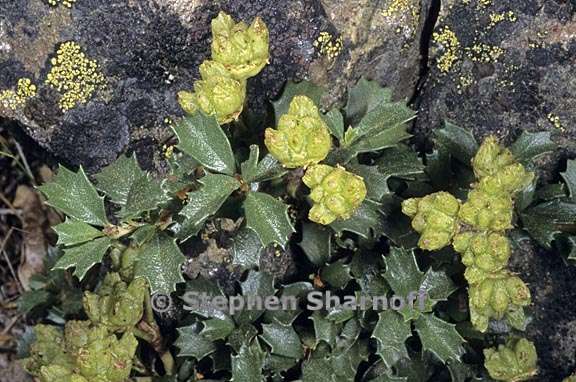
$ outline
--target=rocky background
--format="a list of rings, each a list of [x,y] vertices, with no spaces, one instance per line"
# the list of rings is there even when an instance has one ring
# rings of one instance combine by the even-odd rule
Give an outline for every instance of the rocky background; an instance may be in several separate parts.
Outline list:
[[[542,162],[543,177],[556,178],[565,158],[576,156],[576,0],[171,0],[50,0],[56,5],[49,5],[47,0],[0,0],[0,121],[9,122],[14,134],[23,133],[63,164],[82,165],[92,173],[115,159],[121,152],[136,151],[139,160],[146,168],[160,168],[164,145],[171,140],[169,123],[182,114],[175,98],[177,91],[190,88],[198,75],[198,66],[209,53],[210,39],[209,22],[221,9],[246,22],[258,15],[266,21],[271,33],[271,62],[260,75],[249,81],[250,109],[257,115],[269,107],[267,101],[278,96],[286,80],[309,79],[328,88],[325,106],[342,103],[348,86],[364,75],[392,88],[397,99],[406,98],[419,113],[414,125],[415,143],[427,149],[430,133],[446,119],[472,130],[479,139],[491,132],[510,142],[522,131],[549,131],[561,150]],[[534,300],[533,322],[529,325],[528,334],[540,350],[541,381],[558,381],[576,368],[576,310],[574,306],[576,269],[567,267],[560,258],[529,245],[516,255],[516,269],[530,282]],[[86,66],[80,82],[66,82],[68,60],[81,60]]]

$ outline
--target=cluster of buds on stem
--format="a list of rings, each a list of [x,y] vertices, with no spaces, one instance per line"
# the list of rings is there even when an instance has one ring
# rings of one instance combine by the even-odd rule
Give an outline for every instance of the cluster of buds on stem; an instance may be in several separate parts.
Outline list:
[[[200,110],[206,114],[215,116],[220,124],[228,123],[237,119],[242,112],[246,96],[246,83],[247,79],[256,75],[261,71],[268,61],[269,55],[269,32],[263,21],[257,16],[249,27],[243,22],[236,23],[228,14],[222,12],[212,21],[212,60],[206,60],[200,67],[201,79],[195,82],[193,92],[182,91],[178,93],[178,101],[185,112],[190,114]]]
[[[537,374],[537,356],[536,349],[533,343],[523,338],[518,339],[512,338],[504,345],[499,345],[498,348],[484,349],[485,362],[485,366],[492,378],[499,381],[517,382],[530,379]]]
[[[148,290],[145,280],[140,278],[135,279],[128,286],[117,273],[109,273],[97,293],[87,292],[84,297],[84,307],[89,318],[85,321],[68,321],[63,331],[54,326],[35,325],[36,340],[31,346],[29,357],[22,361],[26,370],[42,382],[125,382],[129,377],[138,343],[134,334],[134,328],[142,318],[145,295]]]
[[[452,243],[455,250],[462,255],[462,260],[466,268],[465,277],[470,286],[469,292],[471,319],[474,326],[482,332],[487,330],[490,319],[499,319],[506,318],[511,325],[519,329],[523,327],[523,306],[530,304],[530,292],[524,282],[506,270],[511,251],[510,243],[504,232],[512,227],[514,205],[513,200],[514,194],[520,191],[533,181],[534,174],[526,170],[522,164],[517,163],[511,151],[499,145],[496,138],[491,136],[484,141],[472,161],[472,165],[477,181],[465,202],[461,202],[446,192],[440,192],[421,198],[415,198],[404,201],[402,207],[404,213],[412,218],[412,226],[421,236],[418,247],[428,250],[438,250]]]

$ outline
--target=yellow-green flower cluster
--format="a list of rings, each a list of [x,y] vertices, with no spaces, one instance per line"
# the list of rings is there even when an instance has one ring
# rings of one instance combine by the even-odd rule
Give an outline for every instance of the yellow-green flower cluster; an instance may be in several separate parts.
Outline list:
[[[97,294],[86,292],[84,299],[84,307],[89,317],[88,321],[68,321],[63,332],[55,326],[41,325],[35,326],[36,341],[31,345],[29,358],[22,360],[26,370],[42,382],[123,382],[128,379],[132,368],[132,363],[138,343],[133,333],[134,328],[141,319],[143,314],[144,297],[147,292],[146,282],[142,279],[135,279],[129,286],[121,280],[118,274],[112,273],[107,275]]]
[[[107,327],[112,332],[124,332],[135,326],[141,320],[143,313],[143,306],[146,290],[146,281],[142,278],[137,278],[128,285],[121,279],[119,273],[108,273],[97,293],[86,292],[84,298],[84,308],[89,318],[93,323]]]
[[[68,8],[71,8],[76,1],[77,0],[46,0],[47,3],[52,6],[57,6],[60,4]]]
[[[314,205],[309,213],[309,219],[320,224],[326,225],[331,223],[337,219],[348,219],[359,206],[365,198],[367,192],[365,184],[361,177],[351,173],[339,166],[335,167],[320,164],[309,167],[304,176],[303,181],[311,190],[310,198],[314,201]]]
[[[506,270],[511,251],[509,241],[504,232],[512,227],[513,211],[513,197],[533,180],[533,175],[517,162],[509,150],[500,146],[495,137],[488,137],[482,144],[472,162],[477,182],[469,193],[466,202],[462,203],[449,194],[442,192],[419,198],[410,199],[403,202],[403,212],[412,218],[412,227],[422,234],[419,244],[422,249],[437,250],[452,243],[455,250],[462,255],[462,261],[466,266],[465,277],[470,286],[469,291],[471,319],[474,326],[482,332],[486,331],[490,319],[499,319],[506,318],[513,326],[520,327],[523,320],[522,308],[530,303],[530,292],[522,280]]]
[[[412,218],[412,227],[421,234],[418,244],[420,248],[428,250],[437,250],[449,245],[459,228],[457,217],[460,206],[460,201],[447,192],[439,192],[420,198],[413,198],[408,200],[403,203],[402,208],[403,213]]]
[[[259,17],[255,18],[251,25],[247,26],[244,22],[235,23],[231,16],[221,12],[212,22],[212,60],[205,61],[200,67],[201,79],[194,83],[194,92],[182,91],[178,93],[178,100],[185,113],[191,113],[200,110],[209,115],[214,115],[221,124],[235,121],[242,112],[246,95],[246,80],[258,74],[269,60],[269,35],[267,27]]]
[[[311,99],[305,96],[296,96],[291,101],[288,112],[280,117],[277,130],[268,127],[265,132],[265,145],[273,156],[281,162],[284,167],[290,168],[305,167],[316,164],[325,159],[331,149],[331,138],[328,127],[322,118],[318,109]]]
[[[101,72],[99,66],[95,60],[89,59],[76,42],[70,41],[61,45],[55,55],[51,60],[52,67],[46,78],[46,84],[54,88],[62,94],[58,105],[63,111],[67,111],[75,107],[79,104],[84,104],[91,98],[95,91],[103,87],[105,82],[104,76]]]
[[[533,343],[523,338],[512,338],[504,345],[499,345],[498,348],[484,349],[485,362],[485,366],[492,378],[499,381],[516,382],[528,380],[537,374],[537,356],[536,349]]]
[[[9,109],[14,110],[24,105],[27,99],[34,97],[37,93],[37,88],[35,84],[28,78],[22,78],[18,80],[18,81],[16,90],[5,90],[0,92],[0,104],[4,107]]]

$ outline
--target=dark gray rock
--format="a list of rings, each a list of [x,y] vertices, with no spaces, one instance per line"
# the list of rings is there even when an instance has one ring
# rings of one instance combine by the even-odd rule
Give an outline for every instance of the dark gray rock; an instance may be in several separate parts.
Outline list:
[[[174,96],[180,90],[190,88],[198,76],[197,67],[210,53],[210,21],[221,9],[246,22],[259,15],[266,21],[271,33],[271,63],[256,77],[249,81],[249,108],[258,115],[268,107],[268,100],[278,96],[286,80],[309,78],[330,88],[329,105],[342,99],[348,85],[364,74],[397,89],[397,98],[412,96],[420,70],[420,35],[428,7],[417,0],[396,0],[387,5],[366,0],[332,1],[294,0],[280,2],[269,0],[231,0],[215,2],[204,0],[84,0],[76,2],[71,9],[61,6],[53,8],[40,1],[0,1],[0,91],[14,88],[21,77],[31,78],[38,88],[38,95],[15,110],[0,107],[0,117],[17,121],[32,138],[69,165],[84,165],[91,173],[111,162],[123,151],[136,151],[140,162],[151,168],[158,165],[162,145],[172,136],[166,118],[176,119],[182,114]],[[77,42],[89,57],[99,64],[106,79],[106,89],[97,91],[87,103],[65,113],[58,107],[59,93],[45,84],[51,60],[60,44],[67,41]],[[328,36],[328,40],[318,41],[321,34]]]
[[[419,98],[419,117],[414,128],[420,143],[424,143],[432,130],[440,126],[443,120],[448,119],[463,127],[471,129],[479,139],[492,133],[511,143],[522,131],[550,131],[554,140],[562,148],[548,163],[548,168],[553,169],[559,158],[576,154],[576,79],[574,68],[576,61],[576,3],[563,0],[512,0],[504,1],[482,0],[447,0],[443,2],[430,47],[429,71]]]

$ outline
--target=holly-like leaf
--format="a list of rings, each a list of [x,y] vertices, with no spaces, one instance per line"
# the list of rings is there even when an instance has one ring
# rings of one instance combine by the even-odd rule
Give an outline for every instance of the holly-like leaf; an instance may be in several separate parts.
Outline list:
[[[552,151],[556,148],[556,144],[551,139],[551,132],[540,132],[532,133],[527,131],[523,131],[519,138],[510,146],[510,149],[513,154],[515,159],[526,165],[535,160],[544,154]]]
[[[234,321],[228,316],[226,316],[222,319],[218,318],[214,318],[204,321],[203,322],[204,327],[200,333],[203,337],[211,341],[214,341],[227,338],[232,332],[235,328]]]
[[[251,345],[243,344],[241,347],[237,355],[232,357],[232,382],[260,382],[264,380],[262,373],[266,357],[266,353],[261,349],[258,341],[253,341]]]
[[[338,333],[338,325],[332,320],[330,320],[322,315],[319,311],[315,311],[310,318],[313,322],[314,329],[315,333],[315,343],[316,347],[321,341],[323,341],[328,344],[331,348],[335,348],[336,337]]]
[[[355,125],[370,111],[380,104],[391,102],[392,97],[392,93],[391,89],[382,87],[375,81],[371,81],[361,78],[356,84],[356,85],[349,90],[348,99],[346,106],[346,117],[349,124]]]
[[[291,223],[287,212],[288,206],[271,196],[267,194],[259,192],[248,192],[244,206],[248,227],[255,231],[264,246],[274,243],[278,244],[284,248],[288,238],[295,230]]]
[[[233,254],[233,264],[239,265],[246,269],[257,268],[259,265],[260,255],[263,248],[262,244],[256,233],[252,229],[244,228],[239,230],[233,240],[232,252]]]
[[[130,190],[133,184],[145,174],[140,168],[136,159],[135,155],[129,156],[121,155],[118,159],[94,176],[97,181],[96,188],[106,194],[112,202],[123,206],[126,204]]]
[[[565,172],[560,173],[560,174],[564,180],[569,191],[569,196],[572,202],[576,203],[576,160],[567,160],[567,168]]]
[[[138,249],[139,251],[135,266],[135,277],[143,277],[147,279],[151,290],[151,294],[160,293],[168,295],[175,290],[175,284],[185,281],[184,280],[181,273],[181,265],[186,259],[176,244],[174,239],[162,233],[157,233],[155,236]]]
[[[57,225],[53,227],[54,231],[58,234],[58,245],[69,246],[79,244],[104,236],[104,233],[90,225],[73,218],[67,218],[65,222]]]
[[[59,210],[69,216],[86,223],[98,226],[104,226],[108,224],[103,201],[104,198],[99,196],[95,188],[89,180],[81,166],[77,174],[60,165],[57,176],[51,181],[37,188],[47,197],[47,204]]]
[[[455,325],[446,322],[438,318],[432,314],[423,314],[414,323],[424,349],[431,352],[440,360],[445,363],[451,360],[459,361],[465,351],[462,345],[465,341],[456,330]]]
[[[576,224],[576,204],[566,202],[560,199],[553,199],[553,200],[539,204],[531,208],[524,210],[520,215],[524,227],[528,232],[538,243],[546,248],[550,249],[557,236],[567,231]]]
[[[479,147],[478,143],[470,131],[446,121],[443,128],[435,130],[435,137],[438,143],[446,148],[449,153],[461,162],[468,165],[476,154]]]
[[[322,116],[327,125],[332,135],[338,139],[338,141],[342,142],[344,138],[344,118],[341,112],[337,109],[332,109]]]
[[[256,145],[250,145],[250,152],[248,160],[241,164],[241,172],[243,180],[248,183],[252,182],[255,178],[258,171],[259,147]]]
[[[88,242],[64,249],[64,254],[55,265],[53,269],[67,269],[73,267],[75,267],[73,274],[78,277],[79,281],[83,279],[89,269],[96,264],[101,262],[111,244],[111,240],[105,236]]]
[[[182,151],[190,156],[209,169],[218,172],[230,175],[234,175],[236,167],[233,153],[228,139],[214,116],[208,116],[198,111],[185,117],[173,127],[173,129],[179,141],[178,148]]]
[[[386,269],[384,276],[392,289],[397,296],[401,296],[407,299],[412,294],[412,298],[418,298],[417,301],[413,302],[414,306],[407,305],[398,311],[407,319],[414,319],[420,315],[421,311],[431,311],[433,307],[438,301],[445,300],[456,288],[454,284],[444,272],[439,272],[435,271],[431,268],[425,273],[421,272],[418,267],[413,252],[400,248],[392,247],[389,255],[385,257]],[[425,298],[423,307],[421,297]]]
[[[261,182],[279,178],[288,172],[288,170],[282,166],[280,162],[270,154],[267,154],[258,164],[257,168],[252,181],[255,182]]]
[[[392,148],[385,150],[382,154],[376,161],[380,174],[387,180],[392,177],[411,180],[415,178],[413,176],[424,173],[424,166],[417,153],[406,146],[402,145],[401,146]]]
[[[367,199],[361,205],[349,219],[345,220],[337,220],[329,225],[336,233],[341,234],[346,231],[355,233],[367,239],[371,237],[372,231],[377,235],[383,230],[383,216],[378,203]]]
[[[307,81],[302,81],[297,83],[290,81],[286,84],[281,97],[277,100],[272,102],[273,104],[275,114],[276,122],[278,122],[281,115],[286,114],[288,111],[290,103],[295,96],[303,95],[309,98],[319,107],[324,90],[322,87],[318,86],[311,82]]]
[[[332,232],[328,229],[317,224],[308,223],[304,223],[302,229],[302,240],[299,244],[308,259],[314,264],[318,266],[321,266],[327,262],[331,253],[331,242]]]
[[[148,174],[144,174],[133,182],[128,193],[125,204],[120,212],[120,216],[124,218],[134,218],[145,212],[157,209],[159,205],[165,202],[169,199],[163,190],[161,184],[158,180],[154,179]]]
[[[382,359],[386,366],[389,368],[393,367],[399,359],[409,357],[405,343],[406,339],[412,335],[410,323],[403,320],[402,316],[393,310],[387,310],[380,313],[378,322],[371,336],[377,340],[377,353]]]
[[[226,175],[218,174],[208,174],[199,180],[202,186],[197,190],[188,194],[189,198],[188,204],[181,210],[180,214],[186,218],[182,225],[178,235],[181,240],[185,240],[198,233],[206,219],[217,212],[225,201],[234,191],[240,187],[240,183],[234,178]]]
[[[343,259],[341,259],[334,262],[323,267],[320,274],[322,280],[328,283],[334,288],[340,289],[343,288],[353,279],[350,273],[350,266],[345,263]]]
[[[251,270],[249,273],[245,281],[241,283],[242,294],[244,298],[248,298],[258,296],[262,298],[273,296],[275,293],[273,278],[269,273]],[[244,309],[237,315],[236,320],[239,324],[250,324],[259,318],[264,312],[264,310],[252,309]]]
[[[272,354],[298,359],[302,358],[304,354],[304,350],[299,337],[292,325],[285,325],[277,322],[274,322],[270,324],[263,324],[262,327],[263,333],[260,337],[269,345],[270,345]]]
[[[202,336],[199,332],[200,330],[198,324],[193,324],[193,325],[177,329],[179,336],[174,345],[179,348],[178,357],[193,357],[200,360],[216,351],[216,347],[213,342]]]

